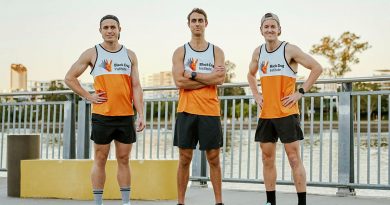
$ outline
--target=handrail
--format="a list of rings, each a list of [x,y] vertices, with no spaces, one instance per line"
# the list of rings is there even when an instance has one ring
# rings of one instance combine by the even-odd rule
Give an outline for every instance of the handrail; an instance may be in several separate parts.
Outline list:
[[[324,79],[320,79],[314,83],[317,84],[333,84],[335,83],[340,84],[344,83],[365,82],[378,82],[389,81],[390,83],[390,76],[375,76],[373,77],[366,77],[344,78]],[[50,95],[57,94],[64,95],[73,94],[73,91],[69,90],[61,90],[59,91],[48,91],[20,92],[0,93],[0,97],[12,96],[41,95]],[[144,87],[143,90],[146,91],[150,91],[173,90],[177,90],[177,86],[171,85],[173,86],[162,86]],[[237,83],[225,83],[222,85],[217,86],[220,88],[243,87],[247,87],[250,85],[246,82],[241,82]],[[297,84],[301,84],[305,82],[305,80],[297,80]],[[88,92],[94,92],[93,90],[89,90]]]

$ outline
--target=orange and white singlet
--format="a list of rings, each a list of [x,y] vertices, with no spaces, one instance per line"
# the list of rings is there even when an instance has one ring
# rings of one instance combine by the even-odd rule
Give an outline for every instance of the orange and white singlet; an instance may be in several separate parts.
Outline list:
[[[95,46],[97,58],[91,73],[94,78],[94,84],[95,92],[106,92],[107,101],[101,104],[93,104],[92,113],[108,116],[125,116],[134,115],[132,100],[131,70],[132,64],[130,58],[129,58],[127,49],[123,46],[118,51],[114,52],[107,51],[100,44]]]
[[[220,116],[220,106],[217,93],[217,85],[209,85],[202,88],[193,90],[187,89],[179,89],[179,101],[178,105],[177,112],[184,112],[192,114],[202,115],[209,116]],[[203,51],[197,51],[193,50],[188,42],[184,46],[184,69],[189,70],[195,71],[198,73],[211,73],[214,69],[214,45],[208,43],[208,47]]]
[[[295,91],[296,79],[297,75],[289,65],[285,57],[285,49],[288,42],[281,42],[280,46],[276,50],[272,52],[268,52],[265,44],[261,45],[260,50],[260,54],[258,64],[258,69],[260,76],[261,85],[263,98],[263,107],[259,117],[261,118],[268,119],[285,117],[290,115],[299,113],[298,105],[297,103],[290,108],[283,106],[281,99],[286,96],[293,94]]]

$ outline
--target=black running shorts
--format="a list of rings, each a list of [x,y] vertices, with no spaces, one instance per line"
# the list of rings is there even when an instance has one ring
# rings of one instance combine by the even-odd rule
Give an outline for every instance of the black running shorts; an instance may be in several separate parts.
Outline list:
[[[304,139],[302,131],[300,125],[300,118],[298,114],[294,114],[286,117],[270,119],[265,119],[259,118],[255,136],[255,141],[264,143],[269,142],[273,143],[277,142],[279,138],[282,143],[289,143]]]
[[[97,144],[108,144],[115,140],[122,143],[127,144],[131,144],[136,142],[136,134],[134,126],[134,121],[133,116],[105,116],[97,114],[92,114],[92,126],[91,139]]]
[[[174,140],[174,146],[185,149],[196,149],[199,140],[199,150],[208,150],[215,149],[219,148],[223,146],[223,138],[221,124],[219,116],[206,116],[191,114],[183,112],[179,112],[177,116],[175,127]]]

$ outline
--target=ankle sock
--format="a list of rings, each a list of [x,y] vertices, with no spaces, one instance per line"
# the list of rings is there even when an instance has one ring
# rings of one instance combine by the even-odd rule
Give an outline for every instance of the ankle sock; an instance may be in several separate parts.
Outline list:
[[[276,205],[276,192],[275,190],[273,191],[266,191],[267,201],[269,203],[271,203],[271,205]]]
[[[93,189],[93,193],[94,199],[96,205],[102,205],[103,202],[102,201],[103,189]]]
[[[298,205],[306,205],[306,192],[301,192],[297,193],[298,197]]]

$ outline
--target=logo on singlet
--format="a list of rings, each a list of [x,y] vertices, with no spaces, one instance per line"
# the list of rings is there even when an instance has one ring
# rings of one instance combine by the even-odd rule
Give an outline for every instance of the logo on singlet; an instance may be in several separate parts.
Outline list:
[[[192,68],[191,69],[192,71],[196,71],[198,60],[199,59],[191,58],[186,62],[186,67]]]
[[[105,59],[107,60],[103,60],[101,64],[99,66],[103,68],[109,72],[113,71],[112,70],[112,60],[111,60]]]
[[[264,73],[262,74],[266,74],[267,73],[268,61],[262,61],[260,65],[261,71]]]

